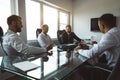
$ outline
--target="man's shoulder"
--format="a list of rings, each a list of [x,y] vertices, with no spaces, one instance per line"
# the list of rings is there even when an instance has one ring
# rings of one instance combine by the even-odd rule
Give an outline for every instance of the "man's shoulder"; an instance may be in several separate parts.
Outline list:
[[[72,35],[75,35],[75,33],[73,32],[69,33]]]
[[[67,33],[68,32],[64,31],[60,34],[62,35],[66,35]]]
[[[45,36],[43,35],[45,34],[41,33],[37,36],[40,37]]]
[[[17,40],[17,38],[19,38],[18,34],[14,33],[10,33],[8,32],[4,35],[3,39],[4,39],[8,40],[6,39],[11,40]]]
[[[7,33],[3,36],[6,37],[15,37],[17,35],[12,33],[6,32]]]

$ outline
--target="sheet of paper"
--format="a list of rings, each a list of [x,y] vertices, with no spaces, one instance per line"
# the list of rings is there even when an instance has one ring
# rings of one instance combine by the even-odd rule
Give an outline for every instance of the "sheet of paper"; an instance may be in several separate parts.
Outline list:
[[[29,71],[37,68],[41,66],[39,66],[37,65],[28,61],[24,61],[22,62],[14,63],[13,65],[18,68],[21,69],[21,70],[27,72],[25,71]]]
[[[66,44],[66,46],[71,46],[76,44]]]

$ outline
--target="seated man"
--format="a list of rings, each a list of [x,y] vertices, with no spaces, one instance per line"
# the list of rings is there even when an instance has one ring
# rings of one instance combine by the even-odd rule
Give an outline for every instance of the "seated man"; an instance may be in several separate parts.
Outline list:
[[[74,32],[71,32],[71,26],[69,25],[66,26],[66,31],[62,33],[61,37],[62,37],[61,41],[62,39],[62,44],[66,44],[73,43],[74,39],[78,41],[79,42],[82,40],[80,38],[76,36]]]
[[[43,47],[43,48],[48,46],[49,44],[52,48],[53,44],[53,42],[49,35],[47,33],[49,29],[48,25],[47,24],[43,24],[45,25],[42,25],[42,31],[38,36],[38,41],[40,46]]]
[[[100,27],[101,32],[105,33],[104,34],[102,38],[98,44],[94,46],[89,50],[83,50],[82,47],[83,46],[79,46],[74,49],[77,51],[78,51],[78,55],[74,55],[79,58],[80,55],[82,55],[88,58],[92,58],[96,56],[98,56],[98,57],[104,53],[106,56],[107,63],[106,65],[100,64],[101,65],[109,69],[112,69],[115,65],[118,58],[120,54],[120,31],[119,27],[116,27],[116,21],[115,17],[111,14],[105,14],[101,16],[98,21],[99,29]],[[79,74],[83,76],[84,80],[88,80],[92,80],[91,79],[90,79],[91,75],[90,77],[90,74],[94,75],[92,77],[95,79],[92,79],[93,80],[106,80],[106,79],[109,74],[105,74],[104,72],[98,72],[100,71],[96,69],[91,66],[91,67],[85,66],[88,64],[85,64],[81,66],[80,69]],[[82,50],[78,50],[81,49],[82,49]]]
[[[7,18],[8,29],[4,36],[3,37],[3,47],[5,51],[6,51],[8,56],[5,57],[7,57],[5,61],[3,62],[5,63],[4,66],[9,67],[11,67],[11,64],[8,63],[13,63],[21,61],[27,58],[27,56],[32,55],[38,54],[42,56],[43,57],[49,55],[48,53],[43,53],[46,52],[51,49],[53,48],[50,46],[48,46],[45,48],[36,47],[30,46],[24,43],[24,42],[17,33],[21,32],[21,28],[23,27],[22,24],[22,18],[20,16],[14,15],[12,15]]]

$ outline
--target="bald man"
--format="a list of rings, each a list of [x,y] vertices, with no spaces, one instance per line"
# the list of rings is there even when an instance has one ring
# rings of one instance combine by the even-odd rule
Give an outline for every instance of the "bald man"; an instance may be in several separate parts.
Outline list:
[[[49,29],[48,25],[46,24],[42,25],[41,29],[42,27],[42,31],[38,36],[38,41],[40,46],[44,48],[45,47],[49,46],[50,44],[52,47],[53,43],[53,42],[51,38],[47,33]]]

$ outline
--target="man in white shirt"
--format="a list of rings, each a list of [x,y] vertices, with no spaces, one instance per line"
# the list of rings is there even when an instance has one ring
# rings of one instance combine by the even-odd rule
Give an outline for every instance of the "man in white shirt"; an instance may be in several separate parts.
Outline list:
[[[51,48],[53,46],[53,42],[51,38],[47,33],[49,29],[48,25],[46,24],[42,25],[41,29],[42,27],[42,31],[38,36],[38,41],[40,46],[44,48],[45,47],[49,46],[50,44]]]
[[[5,61],[3,62],[5,63],[4,66],[8,67],[12,67],[11,64],[7,64],[9,63],[13,63],[17,62],[22,61],[22,60],[27,58],[27,56],[32,55],[38,54],[42,56],[40,57],[43,57],[49,55],[48,53],[45,53],[49,50],[53,48],[50,46],[48,46],[44,48],[30,46],[24,43],[24,42],[19,36],[17,33],[21,32],[21,28],[23,27],[22,24],[22,18],[20,16],[14,15],[12,15],[7,18],[8,29],[4,36],[3,37],[3,47],[6,52],[8,56],[5,57],[7,57]]]
[[[105,14],[101,16],[98,21],[99,29],[100,27],[101,32],[105,33],[104,34],[101,39],[99,43],[89,50],[85,50],[81,48],[81,46],[76,47],[75,50],[78,51],[79,54],[75,57],[79,58],[80,55],[82,55],[88,58],[88,59],[97,56],[104,54],[106,55],[107,64],[106,64],[108,68],[113,68],[115,65],[120,54],[120,28],[118,27],[116,27],[116,20],[115,16],[114,16],[111,14]],[[88,68],[88,67],[86,68],[84,64],[84,69],[85,70],[80,70],[80,74],[84,76],[83,77],[86,79],[84,80],[90,80],[90,79],[87,75],[87,72],[89,76],[90,74],[89,75],[90,71],[89,73],[90,70],[92,73],[93,70],[92,69],[93,67],[92,68],[91,66],[91,70],[89,66],[89,69]],[[97,74],[101,72],[99,72],[93,73],[94,77],[98,78],[96,79],[94,80],[99,80],[101,78],[99,78],[101,75],[101,74]],[[104,79],[105,80],[106,80],[105,78],[107,78],[108,74],[106,77],[105,75],[103,72],[102,75],[103,76],[105,76]],[[83,67],[81,68],[83,69]],[[88,70],[89,70],[88,72],[87,70]],[[86,73],[86,77],[85,76]],[[88,78],[86,78],[87,76]],[[92,79],[93,80],[95,79]]]

